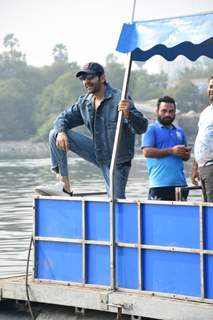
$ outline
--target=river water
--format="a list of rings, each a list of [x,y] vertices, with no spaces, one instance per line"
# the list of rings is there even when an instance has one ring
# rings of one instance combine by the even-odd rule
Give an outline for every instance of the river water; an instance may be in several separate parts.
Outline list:
[[[29,244],[32,231],[32,205],[35,194],[34,189],[35,185],[53,183],[55,178],[49,168],[49,158],[35,159],[27,158],[27,155],[25,159],[1,159],[0,162],[0,252],[0,277],[25,274],[26,262]],[[70,170],[70,174],[72,178],[72,188],[74,192],[105,191],[103,181],[98,169],[91,164],[77,157],[72,157],[69,162]],[[141,153],[135,156],[132,167],[130,176],[127,187],[127,198],[147,199],[148,182],[145,161]],[[191,162],[186,163],[186,173],[188,181],[191,169]]]
[[[25,267],[28,247],[32,230],[32,205],[35,194],[34,189],[36,185],[54,183],[55,179],[54,175],[49,170],[49,158],[37,159],[29,159],[8,159],[0,160],[0,277],[21,274],[25,273]],[[91,164],[77,157],[73,157],[69,163],[70,173],[72,180],[72,188],[75,193],[82,192],[101,191],[105,191],[102,177],[98,169]],[[134,159],[127,187],[127,199],[135,198],[144,200],[147,198],[148,182],[145,161],[141,154],[137,154]],[[186,173],[188,182],[190,183],[189,178],[191,167],[191,163],[186,163]],[[196,197],[196,194],[191,196]]]
[[[32,230],[32,205],[35,194],[34,189],[36,185],[54,183],[55,179],[54,175],[50,172],[49,166],[50,166],[48,157],[43,159],[8,159],[0,160],[0,222],[0,277],[21,274],[25,273],[25,267],[28,247]],[[70,164],[70,174],[72,178],[72,189],[76,192],[105,191],[103,180],[97,168],[91,164],[77,157],[72,157]],[[147,181],[145,170],[144,161],[139,155],[134,162],[134,166],[130,177],[127,189],[127,197],[136,197],[146,196],[147,189],[146,185]]]

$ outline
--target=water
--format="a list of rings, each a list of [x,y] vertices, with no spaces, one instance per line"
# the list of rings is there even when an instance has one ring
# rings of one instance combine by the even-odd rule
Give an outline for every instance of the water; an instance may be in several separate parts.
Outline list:
[[[30,238],[32,231],[32,208],[33,198],[35,194],[33,189],[36,185],[55,182],[55,176],[50,172],[49,165],[49,159],[6,159],[0,161],[0,194],[1,192],[0,202],[0,277],[23,274],[25,271],[26,260]],[[81,159],[75,157],[70,161],[71,173],[73,183],[72,187],[75,192],[98,191],[105,191],[103,181],[98,169],[89,163]],[[132,195],[140,190],[142,184],[138,179],[134,186],[131,182],[134,177],[134,172],[130,179],[128,190],[128,195]]]
[[[39,184],[54,183],[55,176],[50,172],[48,158],[43,159],[8,159],[0,160],[0,233],[0,277],[25,274],[28,251],[32,229],[32,209],[33,199],[35,195],[34,191],[34,187]],[[72,189],[77,192],[105,191],[102,177],[98,169],[91,164],[83,160],[73,156],[69,164],[71,169],[70,174],[72,177]],[[147,199],[148,183],[145,161],[141,154],[137,154],[134,159],[127,187],[127,198]],[[22,314],[17,315],[15,310],[13,314],[11,309],[0,312],[0,319],[29,319],[29,315],[25,316]],[[52,306],[47,312],[48,316],[42,314],[40,319],[51,319]],[[191,171],[191,161],[186,164],[187,179],[189,180],[189,176]],[[194,194],[191,199],[200,199],[200,195]],[[95,316],[87,319],[95,319],[99,318]]]
[[[11,159],[0,160],[0,209],[0,277],[24,274],[28,249],[32,230],[32,206],[34,195],[34,188],[36,185],[55,182],[54,177],[49,168],[49,158],[43,159]],[[105,191],[102,177],[98,169],[91,164],[77,157],[72,157],[70,164],[70,173],[73,182],[72,189],[76,192],[101,191]],[[147,199],[148,182],[145,161],[141,154],[137,154],[134,160],[127,188],[127,198]],[[188,181],[191,169],[191,162],[186,164],[186,169]]]

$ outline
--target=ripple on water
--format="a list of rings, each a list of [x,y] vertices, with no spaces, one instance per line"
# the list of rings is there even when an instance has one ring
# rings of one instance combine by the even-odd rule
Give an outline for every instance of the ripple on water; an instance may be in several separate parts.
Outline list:
[[[1,180],[0,191],[1,196],[0,201],[1,210],[0,213],[0,277],[10,275],[24,274],[28,249],[32,230],[32,211],[33,199],[35,195],[34,190],[35,186],[42,184],[55,183],[55,177],[50,171],[49,166],[50,162],[48,158],[43,159],[20,159],[0,160],[0,182]],[[76,157],[69,160],[70,174],[72,177],[72,187],[75,193],[82,192],[105,191],[102,176],[97,168],[81,159]],[[147,199],[148,182],[144,158],[140,155],[136,155],[131,171],[127,187],[127,198]],[[190,168],[190,163],[187,168]],[[188,177],[189,180],[190,171]]]

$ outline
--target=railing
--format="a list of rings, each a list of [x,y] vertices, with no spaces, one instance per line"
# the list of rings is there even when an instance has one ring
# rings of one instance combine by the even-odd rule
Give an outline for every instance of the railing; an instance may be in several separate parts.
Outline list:
[[[197,190],[201,190],[202,192],[202,201],[205,202],[206,202],[206,195],[202,187],[203,186],[191,186],[189,187],[176,187],[175,190],[175,195],[176,201],[183,201],[183,192],[186,191]]]

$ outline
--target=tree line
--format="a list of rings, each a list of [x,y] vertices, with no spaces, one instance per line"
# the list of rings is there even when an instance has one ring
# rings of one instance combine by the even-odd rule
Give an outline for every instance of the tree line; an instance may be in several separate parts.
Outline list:
[[[60,43],[55,45],[52,51],[53,61],[51,65],[40,67],[31,66],[27,62],[26,56],[20,49],[19,41],[12,32],[6,35],[3,40],[3,51],[0,55],[0,140],[46,140],[49,131],[56,116],[69,105],[73,104],[78,96],[84,93],[82,85],[75,77],[76,72],[81,68],[76,61],[70,62],[69,55],[66,46]],[[130,80],[129,93],[135,101],[143,101],[157,98],[163,95],[170,95],[175,98],[179,109],[184,113],[192,109],[198,113],[207,101],[206,94],[199,90],[197,86],[193,84],[192,79],[201,78],[207,78],[213,74],[213,65],[211,61],[201,59],[201,62],[192,68],[188,68],[178,74],[178,81],[171,87],[169,83],[168,74],[164,72],[149,75],[142,65],[132,71]],[[118,62],[117,57],[113,54],[108,54],[104,65],[108,81],[115,87],[122,88],[123,80],[125,69],[124,65]]]

